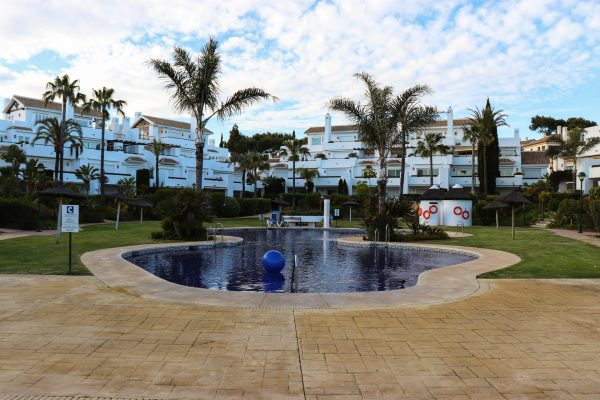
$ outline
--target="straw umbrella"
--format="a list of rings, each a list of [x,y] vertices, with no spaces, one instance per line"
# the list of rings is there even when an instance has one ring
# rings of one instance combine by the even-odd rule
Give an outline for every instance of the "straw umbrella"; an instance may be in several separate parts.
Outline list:
[[[498,230],[499,228],[499,209],[501,208],[505,208],[510,206],[508,203],[495,199],[488,205],[483,207],[482,209],[486,210],[495,209],[496,222],[496,226]]]
[[[150,208],[154,205],[152,203],[144,200],[131,200],[127,203],[130,205],[135,206],[140,208],[140,224],[143,223],[143,214],[144,208]]]
[[[288,206],[292,203],[290,203],[285,200],[281,199],[273,199],[272,202],[274,204],[279,205],[279,211],[281,211],[282,206]]]
[[[515,190],[512,190],[510,193],[497,197],[497,200],[506,203],[511,206],[512,220],[512,239],[515,240],[515,206],[519,205],[528,204],[532,204],[532,202],[530,201]]]
[[[350,200],[347,201],[342,203],[341,202],[341,206],[348,206],[349,208],[349,220],[351,223],[352,219],[352,206],[359,206],[360,204],[354,201]]]
[[[116,217],[115,230],[118,230],[119,226],[120,218],[121,203],[122,201],[128,203],[135,200],[121,193],[116,193],[114,194],[110,194],[105,196],[117,200],[117,213]]]

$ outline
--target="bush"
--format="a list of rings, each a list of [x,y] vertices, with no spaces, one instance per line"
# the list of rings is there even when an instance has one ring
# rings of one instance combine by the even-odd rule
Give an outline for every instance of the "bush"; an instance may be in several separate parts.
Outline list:
[[[242,216],[249,216],[258,214],[257,209],[257,200],[259,199],[251,199],[241,198],[236,200],[238,201],[240,207],[240,211],[239,215]]]
[[[8,228],[19,229],[33,229],[37,227],[38,223],[38,213],[36,205],[30,200],[23,198],[0,198],[0,226]]]
[[[366,211],[362,223],[363,228],[366,230],[367,234],[366,236],[368,240],[376,240],[375,233],[377,231],[379,240],[385,240],[386,236],[386,229],[389,229],[390,237],[390,241],[397,241],[399,236],[396,231],[400,228],[401,224],[416,218],[412,201],[406,198],[392,198],[387,200],[384,212],[380,213],[375,205]]]
[[[203,223],[211,220],[210,216],[205,206],[207,199],[204,192],[197,192],[188,188],[176,191],[176,195],[164,201],[159,204],[160,211],[165,217],[162,222],[162,232],[156,232],[152,234],[152,238],[159,239],[205,240],[207,236],[206,228],[203,227]]]
[[[210,198],[210,202],[213,212],[217,217],[230,218],[236,217],[240,215],[240,203],[234,198],[226,195],[220,192],[216,192],[211,194]]]
[[[560,226],[573,226],[577,223],[578,219],[579,205],[578,201],[573,199],[564,199],[560,204],[555,214],[554,218],[553,225]]]
[[[316,192],[314,192],[303,195],[303,199],[297,204],[302,208],[307,209],[319,209],[320,207],[321,198],[321,194]]]
[[[263,214],[272,211],[271,199],[257,199],[257,209],[258,213],[262,213]]]

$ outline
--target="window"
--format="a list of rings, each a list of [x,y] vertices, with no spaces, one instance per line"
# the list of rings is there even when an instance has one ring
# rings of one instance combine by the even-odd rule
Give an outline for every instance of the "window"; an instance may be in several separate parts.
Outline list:
[[[322,138],[320,137],[314,137],[312,138],[311,139],[311,145],[320,145],[322,142]]]
[[[401,175],[401,170],[397,169],[390,169],[392,170],[388,170],[387,173],[388,178],[399,178]]]
[[[417,168],[416,172],[416,176],[421,177],[427,177],[431,176],[429,168]],[[433,168],[433,175],[434,177],[439,175],[439,168]]]
[[[35,114],[35,123],[37,123],[44,119],[48,117],[46,114]]]
[[[513,177],[515,174],[515,168],[511,167],[500,167],[500,176],[503,177]]]

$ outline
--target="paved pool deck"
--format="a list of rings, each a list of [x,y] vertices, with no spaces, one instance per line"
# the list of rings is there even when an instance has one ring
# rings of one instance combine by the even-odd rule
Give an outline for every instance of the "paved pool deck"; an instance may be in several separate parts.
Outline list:
[[[111,286],[94,276],[0,275],[0,400],[104,398],[195,399],[288,399],[329,400],[380,399],[600,399],[600,280],[475,280],[480,288],[473,294],[443,301],[350,308],[316,308],[263,306],[248,304],[232,306],[190,302],[185,300],[153,298],[124,286]]]

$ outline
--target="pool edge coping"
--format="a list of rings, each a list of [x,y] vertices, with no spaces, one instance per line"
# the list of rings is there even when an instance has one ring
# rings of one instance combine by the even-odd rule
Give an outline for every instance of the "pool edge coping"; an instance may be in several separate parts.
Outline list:
[[[377,292],[333,293],[273,293],[220,291],[209,289],[189,287],[166,281],[125,260],[122,256],[128,252],[155,248],[196,246],[205,247],[214,247],[214,241],[158,243],[108,248],[87,252],[81,256],[82,262],[96,278],[109,287],[122,293],[153,300],[211,306],[263,309],[292,309],[329,310],[352,309],[377,309],[402,306],[413,306],[437,304],[456,300],[489,290],[489,285],[482,285],[476,277],[480,274],[507,267],[521,261],[520,257],[504,251],[472,247],[409,243],[389,243],[390,248],[414,248],[444,250],[477,256],[479,258],[467,262],[429,270],[421,273],[415,285],[405,289]],[[364,242],[361,237],[338,238],[339,245],[366,246],[374,246],[374,242]],[[224,240],[230,245],[242,243],[242,238],[231,236],[225,236]]]

